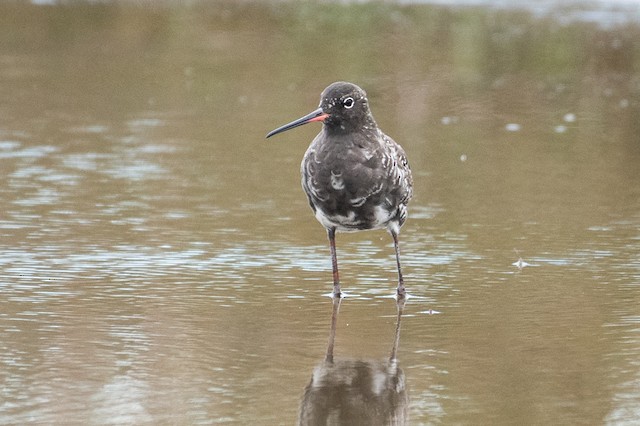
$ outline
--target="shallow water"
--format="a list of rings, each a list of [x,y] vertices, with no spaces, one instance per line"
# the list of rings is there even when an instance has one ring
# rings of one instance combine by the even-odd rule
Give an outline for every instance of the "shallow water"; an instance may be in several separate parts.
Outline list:
[[[319,126],[309,125],[264,141],[266,132],[316,108],[320,91],[334,80],[355,81],[368,91],[373,112],[382,129],[405,147],[414,173],[415,195],[401,236],[402,258],[410,298],[404,308],[395,368],[387,369],[396,331],[395,264],[390,236],[381,231],[337,235],[338,254],[346,297],[335,320],[335,370],[383,372],[407,385],[391,395],[414,424],[633,424],[640,416],[640,93],[640,28],[632,5],[620,3],[628,19],[607,5],[544,12],[491,6],[255,4],[173,5],[140,8],[124,3],[59,5],[0,4],[0,208],[0,424],[294,424],[308,400],[307,385],[324,370],[332,316],[330,258],[324,230],[313,218],[299,184],[299,161]]]

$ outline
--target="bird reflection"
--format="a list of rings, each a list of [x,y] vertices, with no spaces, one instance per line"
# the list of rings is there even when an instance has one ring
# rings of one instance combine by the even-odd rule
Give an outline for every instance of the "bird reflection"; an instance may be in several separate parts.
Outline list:
[[[394,339],[389,359],[376,361],[353,359],[334,359],[334,347],[337,319],[341,301],[339,297],[333,299],[333,305],[330,334],[325,359],[315,367],[310,383],[305,388],[300,408],[299,425],[408,425],[408,415],[409,399],[405,384],[405,376],[397,361],[397,350],[399,343],[401,319],[406,299],[400,297],[397,302],[397,318]]]

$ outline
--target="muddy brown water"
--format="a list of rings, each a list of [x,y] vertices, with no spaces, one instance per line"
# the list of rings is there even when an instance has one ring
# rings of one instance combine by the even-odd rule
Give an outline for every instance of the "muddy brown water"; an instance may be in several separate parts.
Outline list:
[[[381,397],[412,424],[633,424],[640,416],[640,27],[633,14],[609,9],[540,12],[490,7],[447,7],[434,5],[241,3],[138,6],[127,3],[49,5],[2,3],[0,13],[0,424],[295,424],[302,409],[321,403],[314,395],[339,398],[324,407],[330,421],[356,397],[370,413]],[[299,183],[299,161],[319,126],[309,125],[264,141],[266,132],[316,108],[320,91],[333,80],[350,80],[368,90],[372,111],[382,129],[405,147],[415,176],[415,194],[401,238],[406,285],[412,296],[403,309],[401,333],[396,341],[395,265],[390,237],[382,231],[338,235],[338,254],[346,298],[335,321],[332,373],[323,371],[332,318],[330,257],[325,232],[313,217]],[[314,392],[308,386],[320,375],[346,377],[341,393]],[[352,383],[359,377],[371,381],[367,395]],[[398,364],[388,364],[394,344]]]

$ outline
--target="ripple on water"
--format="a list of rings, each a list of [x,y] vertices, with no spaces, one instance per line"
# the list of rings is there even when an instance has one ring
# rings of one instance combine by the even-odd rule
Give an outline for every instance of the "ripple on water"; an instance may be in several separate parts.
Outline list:
[[[13,151],[22,145],[21,144],[21,143],[17,141],[11,140],[0,140],[0,151],[8,151]],[[0,152],[0,156],[3,154]]]
[[[4,149],[0,148],[0,159],[7,158],[34,159],[41,158],[58,151],[58,148],[50,145],[43,145],[28,147],[21,149],[17,149],[22,146],[21,144],[13,141],[6,141],[4,147]]]

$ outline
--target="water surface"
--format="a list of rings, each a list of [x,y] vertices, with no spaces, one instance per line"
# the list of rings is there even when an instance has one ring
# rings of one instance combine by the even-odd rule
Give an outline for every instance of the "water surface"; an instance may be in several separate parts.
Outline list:
[[[415,194],[401,238],[405,276],[412,297],[404,307],[396,366],[410,424],[633,424],[640,416],[640,126],[640,32],[633,5],[619,4],[627,19],[604,5],[540,11],[490,6],[243,3],[137,6],[126,3],[51,5],[9,3],[0,5],[0,383],[0,424],[296,424],[309,383],[325,360],[332,316],[330,259],[325,233],[313,217],[299,183],[299,161],[318,128],[310,125],[265,141],[266,132],[316,108],[320,91],[334,80],[354,81],[367,90],[373,112],[382,129],[405,147],[414,173]],[[396,328],[395,261],[390,237],[382,231],[338,235],[338,253],[346,297],[334,324],[336,365],[381,373],[389,361]]]

